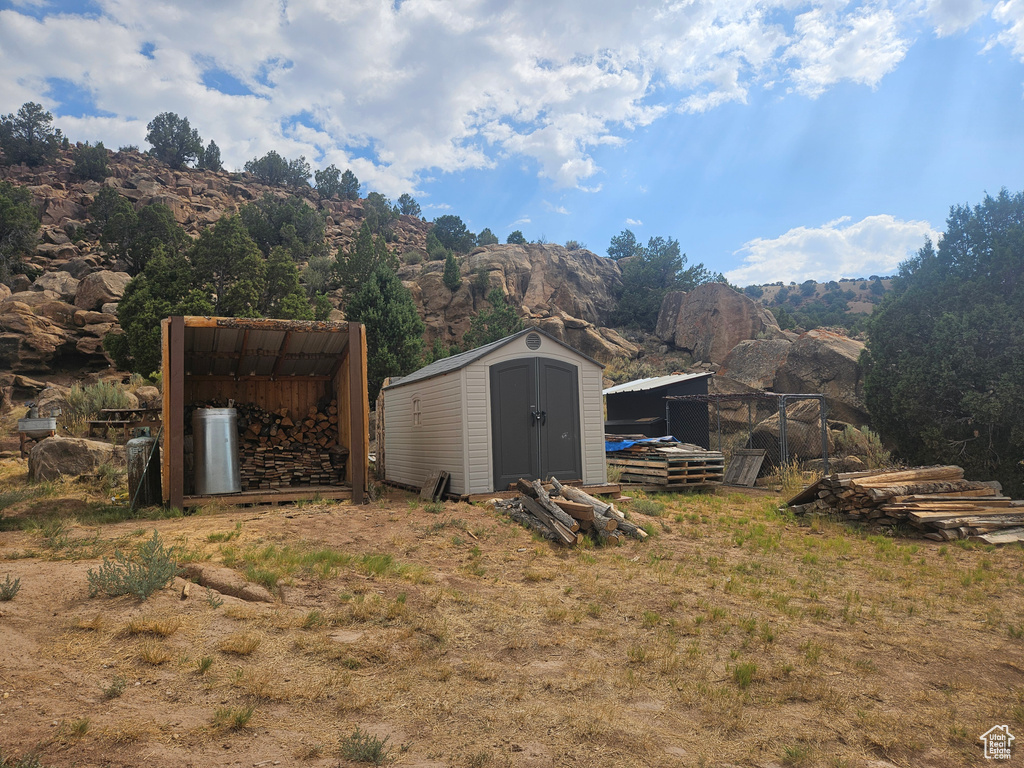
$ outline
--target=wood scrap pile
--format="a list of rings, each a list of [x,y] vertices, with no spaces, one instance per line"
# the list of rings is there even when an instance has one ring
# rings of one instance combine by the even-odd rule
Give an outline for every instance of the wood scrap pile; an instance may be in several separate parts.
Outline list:
[[[836,514],[847,520],[858,520],[881,526],[890,526],[905,523],[920,530],[926,538],[943,541],[963,538],[986,543],[1005,543],[1024,540],[1024,501],[1016,501],[1002,495],[999,483],[965,480],[962,467],[950,466],[921,467],[898,471],[874,471],[833,474],[806,488],[787,502],[796,514]]]
[[[574,487],[562,485],[556,478],[552,478],[544,485],[539,480],[529,481],[521,478],[515,485],[521,494],[512,500],[496,499],[492,502],[494,506],[519,523],[537,532],[546,539],[568,546],[574,545],[582,533],[588,533],[606,545],[619,546],[626,535],[641,540],[647,537],[647,533],[626,519],[613,503],[602,501]]]
[[[338,444],[338,411],[336,399],[320,407],[309,407],[304,414],[291,414],[287,408],[269,411],[254,404],[235,402],[239,443],[239,464],[242,490],[269,489],[301,485],[336,485],[343,482],[348,450]],[[187,412],[185,424],[191,426],[191,414]],[[222,404],[213,407],[226,407]]]
[[[707,450],[698,445],[676,442],[638,442],[624,449],[606,454],[608,464],[621,469],[620,482],[638,485],[650,490],[669,490],[709,484],[721,484],[724,474],[724,455],[720,452]],[[606,436],[610,439],[622,436]]]

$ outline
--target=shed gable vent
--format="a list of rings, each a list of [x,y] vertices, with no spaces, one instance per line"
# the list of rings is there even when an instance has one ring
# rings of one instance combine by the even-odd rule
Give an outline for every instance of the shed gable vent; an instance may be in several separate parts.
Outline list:
[[[541,344],[541,338],[539,334],[533,333],[529,333],[526,338],[526,346],[531,350],[536,350],[540,348]]]

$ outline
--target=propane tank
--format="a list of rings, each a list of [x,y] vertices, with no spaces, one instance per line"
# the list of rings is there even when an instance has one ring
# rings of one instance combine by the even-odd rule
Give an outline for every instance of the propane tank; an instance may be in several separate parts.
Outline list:
[[[128,469],[128,492],[132,511],[142,507],[156,506],[162,504],[160,463],[158,442],[156,438],[149,436],[147,428],[144,434],[129,440],[126,444],[126,450]]]

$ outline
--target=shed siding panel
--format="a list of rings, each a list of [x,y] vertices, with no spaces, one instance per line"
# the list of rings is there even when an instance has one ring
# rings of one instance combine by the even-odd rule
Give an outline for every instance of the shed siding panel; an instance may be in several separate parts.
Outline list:
[[[467,456],[469,484],[468,493],[485,493],[493,490],[490,428],[490,403],[488,365],[471,365],[464,369],[465,378],[467,409]]]
[[[583,481],[587,484],[605,484],[607,480],[607,466],[605,452],[602,383],[602,370],[589,364],[581,367],[580,381],[581,385],[581,398],[583,441]]]
[[[448,375],[385,391],[385,443],[387,479],[394,482],[420,487],[434,470],[443,469],[451,473],[450,492],[465,493],[465,476],[462,391],[459,371]],[[420,425],[413,424],[413,401],[418,398],[420,405]]]

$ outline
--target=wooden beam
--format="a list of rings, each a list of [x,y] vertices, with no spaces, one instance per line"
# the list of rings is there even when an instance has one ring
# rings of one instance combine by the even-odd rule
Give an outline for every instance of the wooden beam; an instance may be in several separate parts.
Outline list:
[[[167,356],[168,368],[163,372],[165,391],[165,409],[164,426],[166,437],[165,446],[169,470],[168,475],[169,494],[168,499],[171,508],[183,509],[184,483],[184,336],[185,325],[182,316],[170,317],[167,328],[168,334]]]
[[[202,375],[194,374],[188,374],[189,381],[218,381],[243,382],[277,381],[281,380],[288,381],[296,379],[306,381],[331,381],[332,377],[325,375],[306,375],[290,374],[283,376],[276,377],[269,375],[258,375],[252,374],[243,376],[206,374]]]
[[[320,360],[327,359],[334,360],[337,355],[325,353],[283,353],[275,350],[261,349],[251,349],[243,354],[238,352],[190,352],[190,357],[196,359],[240,359],[244,357],[274,357],[280,360]]]
[[[244,359],[250,331],[248,328],[244,330],[241,346],[241,350],[238,356],[238,361],[235,372],[235,376],[238,377],[241,373],[243,359]]]
[[[282,366],[288,353],[289,346],[294,332],[290,330],[285,333],[285,335],[280,349],[280,353],[276,361],[271,375],[275,377],[279,375]]]
[[[360,323],[350,322],[348,326],[348,356],[349,392],[350,434],[349,459],[351,463],[352,500],[354,504],[364,504],[366,487],[368,480],[368,404],[365,327]],[[340,401],[338,407],[346,407]]]
[[[220,317],[186,316],[183,321],[187,327],[198,328],[217,328],[250,329],[264,331],[280,331],[344,333],[348,331],[348,324],[344,322],[287,320],[256,318],[230,318]]]

